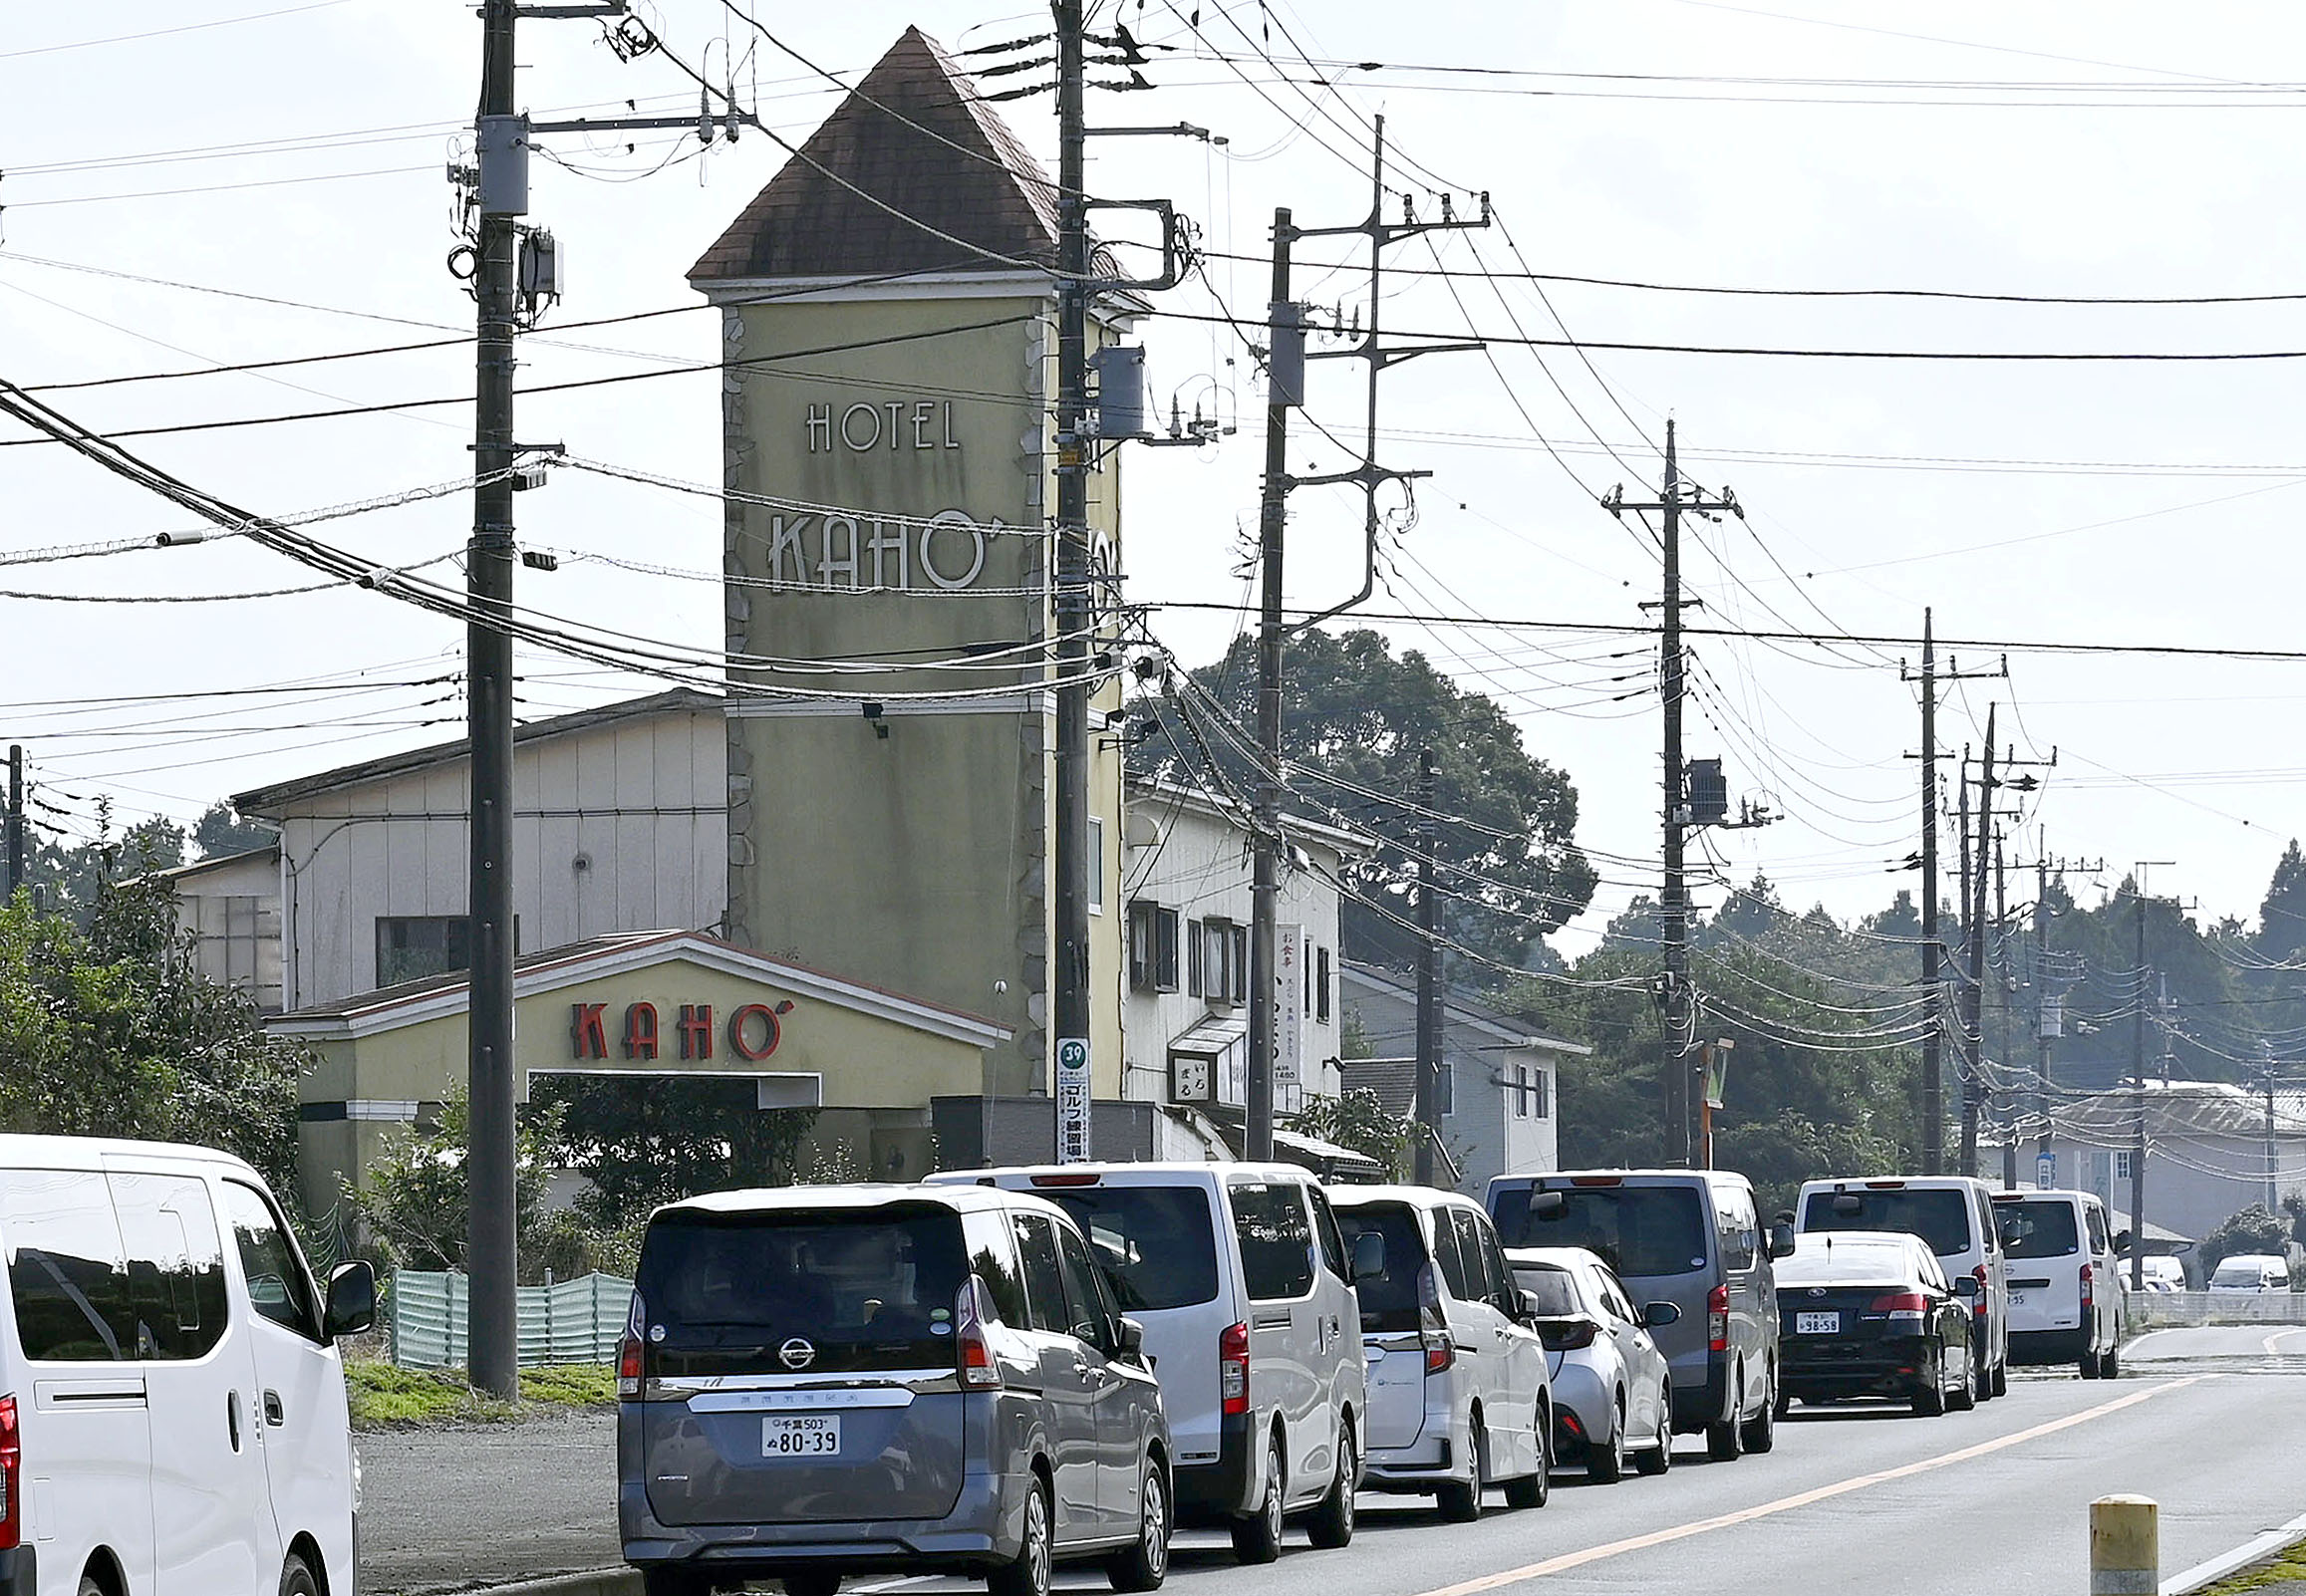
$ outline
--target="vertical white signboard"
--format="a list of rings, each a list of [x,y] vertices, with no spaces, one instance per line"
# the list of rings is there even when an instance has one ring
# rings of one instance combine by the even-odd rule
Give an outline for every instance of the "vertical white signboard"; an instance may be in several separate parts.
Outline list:
[[[1091,1103],[1088,1041],[1081,1038],[1061,1038],[1057,1043],[1056,1070],[1056,1161],[1061,1164],[1085,1162],[1091,1158]]]

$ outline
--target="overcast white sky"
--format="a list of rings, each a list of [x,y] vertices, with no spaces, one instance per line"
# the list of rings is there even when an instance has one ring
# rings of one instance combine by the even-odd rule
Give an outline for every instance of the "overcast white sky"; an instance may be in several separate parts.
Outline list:
[[[1880,7],[1788,0],[1785,11],[1688,0],[1120,2],[1137,36],[1190,47],[1148,68],[1158,92],[1092,96],[1093,124],[1201,123],[1230,141],[1093,140],[1090,187],[1113,197],[1172,196],[1202,228],[1223,303],[1262,317],[1272,207],[1321,226],[1366,213],[1366,118],[1383,111],[1425,215],[1439,186],[1492,192],[1499,226],[1435,239],[1446,267],[1745,288],[1899,288],[2078,298],[2301,293],[2294,118],[2306,104],[2306,19],[2271,4]],[[1964,668],[2010,667],[1948,694],[1942,737],[1978,742],[1989,700],[2022,758],[2060,752],[2017,852],[2158,866],[2149,886],[2248,920],[2299,817],[2301,663],[2044,653],[2041,642],[2296,650],[2299,363],[1903,362],[1520,348],[1399,367],[1382,386],[1383,464],[1425,470],[1414,525],[1389,542],[1385,610],[1630,629],[1657,588],[1655,556],[1585,490],[1654,497],[1665,417],[1677,417],[1689,474],[1736,490],[1752,520],[1691,526],[1692,624],[1916,637],[1927,605]],[[470,331],[471,305],[447,273],[450,159],[477,93],[478,21],[452,0],[121,0],[102,8],[21,8],[0,48],[0,375],[28,387],[408,343]],[[42,793],[85,834],[95,798],[186,818],[227,792],[458,733],[461,630],[361,592],[124,606],[17,596],[248,594],[314,580],[261,550],[220,545],[22,564],[26,551],[149,536],[189,519],[53,447],[0,446],[0,739],[26,743]],[[1916,840],[1914,643],[1826,647],[1697,637],[1688,747],[1788,819],[1713,842],[1729,873],[1850,917],[1885,903]],[[2110,353],[2306,351],[2306,302],[2084,307],[1896,298],[1742,297],[1403,275],[1388,285],[1387,326],[1440,334],[1788,349]],[[1531,746],[1572,773],[1605,888],[1557,945],[1574,958],[1632,890],[1655,889],[1658,705],[1638,635],[1386,623],[1388,635],[1512,706]],[[696,303],[683,272],[785,157],[750,133],[732,148],[642,134],[634,154],[564,136],[536,171],[532,216],[562,240],[568,296],[556,324]],[[1135,451],[1123,500],[1129,600],[1238,603],[1240,529],[1254,524],[1264,399],[1238,340],[1203,321],[1149,325],[1153,385],[1245,422],[1219,449]],[[717,639],[720,514],[712,500],[572,473],[518,499],[522,543],[564,553],[557,575],[521,574],[523,601],[658,638]],[[454,480],[468,469],[469,404],[144,437],[131,446],[226,499],[279,516]],[[469,350],[450,348],[278,370],[47,393],[47,399],[103,431],[470,395]],[[693,483],[718,479],[716,378],[697,372],[525,399],[519,435]],[[851,82],[912,22],[957,50],[1045,32],[1046,13],[1008,1],[793,7],[743,2],[786,46]],[[696,93],[661,57],[620,65],[589,22],[524,23],[522,105],[538,114],[693,108]],[[735,60],[740,88],[796,143],[839,92],[711,0],[663,0],[643,12],[688,62]],[[523,382],[542,384],[712,362],[715,320],[702,312],[527,341]],[[1294,502],[1292,602],[1333,603],[1357,583],[1358,503],[1332,489]],[[467,536],[470,498],[462,493],[316,529],[377,559],[449,557]],[[594,703],[650,686],[544,657],[525,659],[524,714]],[[1300,244],[1299,295],[1352,313],[1366,286],[1353,240]],[[1235,617],[1171,608],[1150,625],[1189,665],[1223,648]],[[1357,376],[1324,362],[1307,415],[1352,440],[1361,422]],[[1053,106],[1045,95],[1007,110],[1053,167]],[[1342,470],[1348,455],[1300,424],[1292,465]],[[1296,47],[1319,62],[1382,63],[1320,90]],[[690,573],[656,578],[567,557],[589,552]],[[1217,300],[1197,283],[1159,308],[1207,317]],[[1410,242],[1390,262],[1432,269],[1434,252]]]

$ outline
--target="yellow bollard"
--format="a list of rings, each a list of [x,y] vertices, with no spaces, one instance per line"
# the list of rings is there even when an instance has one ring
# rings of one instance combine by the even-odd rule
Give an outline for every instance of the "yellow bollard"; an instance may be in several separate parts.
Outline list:
[[[2095,1499],[2090,1506],[2090,1596],[2155,1596],[2159,1588],[2159,1504],[2152,1498],[2134,1494],[2116,1494]]]

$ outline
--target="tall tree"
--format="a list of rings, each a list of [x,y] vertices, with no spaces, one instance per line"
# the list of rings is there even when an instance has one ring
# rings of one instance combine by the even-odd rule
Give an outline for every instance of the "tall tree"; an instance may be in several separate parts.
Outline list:
[[[219,800],[202,813],[192,828],[191,839],[205,861],[271,847],[279,841],[279,830],[267,824],[242,818],[228,801]]]
[[[1444,936],[1480,955],[1459,973],[1489,983],[1501,977],[1481,959],[1520,968],[1542,936],[1585,910],[1596,875],[1574,841],[1579,797],[1568,775],[1525,747],[1520,729],[1494,699],[1462,689],[1415,650],[1395,656],[1381,635],[1363,629],[1334,634],[1315,630],[1291,640],[1285,676],[1283,751],[1295,811],[1367,830],[1384,841],[1344,905],[1342,938],[1347,957],[1398,966],[1411,961],[1417,941],[1411,885],[1420,853],[1435,858]],[[1212,778],[1202,765],[1214,758],[1221,781],[1245,797],[1252,790],[1253,764],[1240,736],[1208,725],[1214,717],[1188,699],[1159,705],[1155,736],[1138,748],[1138,765],[1197,785]],[[1194,683],[1243,728],[1255,722],[1255,640],[1239,638],[1223,660],[1191,672]],[[1416,801],[1421,753],[1429,747],[1437,753],[1438,775],[1430,811]]]

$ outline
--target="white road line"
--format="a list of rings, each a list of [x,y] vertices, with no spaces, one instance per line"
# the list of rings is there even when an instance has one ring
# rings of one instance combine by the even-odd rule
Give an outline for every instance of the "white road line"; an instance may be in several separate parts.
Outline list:
[[[2030,1429],[1885,1470],[1855,1477],[1726,1514],[1588,1548],[1425,1592],[1420,1596],[1471,1596],[1628,1553],[1761,1519],[1872,1486],[1911,1476],[1991,1454],[2093,1421],[2216,1376],[2202,1375],[2173,1380]]]
[[[2306,1334],[2306,1329],[2292,1329],[2275,1332],[2267,1336],[2262,1344],[2262,1352],[2271,1355],[2276,1353],[2276,1344],[2292,1336]]]

